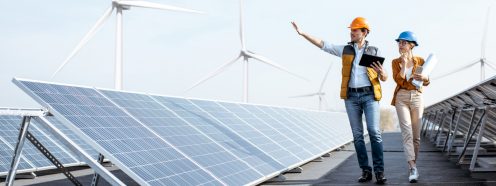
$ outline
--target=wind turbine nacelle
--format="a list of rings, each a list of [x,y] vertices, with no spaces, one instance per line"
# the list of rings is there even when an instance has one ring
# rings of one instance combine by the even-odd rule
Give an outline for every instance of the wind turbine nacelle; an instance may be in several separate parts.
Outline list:
[[[123,10],[128,10],[132,7],[129,5],[124,5],[120,3],[119,4],[119,0],[113,0],[112,2],[114,7],[118,7],[122,9]]]
[[[124,10],[129,10],[131,7],[132,6],[126,5],[121,5],[121,8]]]

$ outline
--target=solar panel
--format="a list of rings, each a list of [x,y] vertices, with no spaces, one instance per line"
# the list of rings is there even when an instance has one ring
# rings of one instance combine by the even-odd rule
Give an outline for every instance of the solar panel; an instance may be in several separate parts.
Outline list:
[[[80,161],[76,159],[74,155],[70,152],[58,142],[52,138],[51,134],[41,127],[40,127],[38,121],[32,120],[28,130],[57,160],[65,166],[70,166],[81,165]],[[13,152],[18,140],[19,130],[22,120],[22,116],[14,116],[2,115],[0,118],[1,127],[0,137],[11,147],[8,149],[3,149],[12,153],[6,157],[10,159],[7,166],[10,168],[10,164],[12,160]],[[22,151],[21,164],[24,159],[33,164],[33,166],[28,166],[22,165],[17,168],[18,172],[27,172],[23,169],[37,170],[36,171],[47,169],[56,168],[41,152],[28,141],[26,141]]]
[[[166,140],[200,165],[204,167],[228,185],[240,185],[253,184],[264,176],[244,161],[240,159],[201,131],[195,126],[190,124],[185,120],[177,115],[173,112],[157,102],[147,95],[143,94],[103,90],[99,90],[108,98],[125,110],[132,116],[151,129],[162,138]]]
[[[285,118],[281,121],[285,123],[284,119],[288,121],[292,125],[288,125],[288,127],[292,128],[296,131],[304,131],[302,132],[298,132],[303,138],[308,139],[310,143],[318,147],[319,147],[320,151],[316,151],[321,153],[330,150],[331,144],[333,140],[331,140],[332,136],[328,133],[323,133],[327,129],[331,127],[331,124],[326,127],[321,126],[316,120],[308,120],[310,119],[305,120],[299,115],[310,114],[309,111],[294,111],[297,113],[291,114],[287,111],[291,109],[279,108],[270,108],[273,112],[278,114],[280,118]]]
[[[18,116],[0,116],[2,123],[0,126],[0,138],[6,143],[14,149],[18,141],[19,129],[21,125],[22,117]],[[27,140],[23,148],[22,155],[36,168],[54,167],[52,163],[41,153],[36,148],[36,147]],[[33,131],[32,130],[27,131]]]
[[[333,113],[329,112],[309,111],[302,113],[297,112],[292,110],[286,110],[287,113],[292,116],[298,118],[303,122],[309,123],[311,128],[315,129],[316,133],[318,133],[323,136],[323,139],[325,139],[328,146],[327,148],[334,149],[343,145],[353,140],[350,127],[349,127],[346,113],[339,113],[335,112]]]
[[[349,123],[347,114],[344,112],[333,112],[331,113],[318,113],[319,116],[315,117],[310,116],[310,118],[314,118],[320,121],[320,124],[326,126],[330,125],[334,126],[326,131],[335,139],[339,146],[341,146],[353,140],[353,136]],[[366,127],[366,125],[364,122],[364,127]],[[367,132],[363,133],[367,135]],[[329,116],[332,115],[332,117]]]
[[[248,123],[239,118],[237,115],[223,107],[215,102],[199,100],[191,100],[192,102],[203,110],[207,112],[224,124],[232,130],[237,132],[240,136],[247,140],[251,143],[254,144],[264,152],[265,152],[274,159],[277,160],[281,157],[285,157],[284,151],[280,150],[279,148],[285,149],[280,144],[265,135],[259,130],[264,130],[268,128],[256,128],[251,124],[257,124],[256,122],[252,123]],[[304,148],[299,148],[298,152],[304,151]],[[310,157],[310,153],[306,152]],[[277,132],[276,130],[271,132]],[[289,152],[292,153],[297,153],[295,152]]]
[[[496,89],[496,76],[493,77],[463,91],[451,97],[429,106],[424,110],[422,131],[423,135],[428,135],[434,142],[443,147],[443,151],[446,150],[450,153],[456,137],[465,141],[462,151],[458,157],[458,163],[461,163],[468,152],[465,150],[469,147],[473,147],[469,170],[474,171],[491,171],[485,167],[478,165],[478,154],[482,142],[488,141],[492,143],[496,142],[496,131],[494,105],[496,105],[495,97]],[[475,145],[469,142],[473,136],[476,140]],[[459,138],[457,134],[462,134],[463,138]],[[461,118],[455,120],[455,116]],[[462,112],[457,115],[456,112]],[[445,143],[439,144],[440,141]]]
[[[151,130],[130,116],[92,88],[78,87],[20,80],[14,79],[15,83],[53,113],[59,119],[85,141],[104,155],[138,183],[144,185],[223,185],[213,175],[181,153]]]
[[[10,169],[14,152],[14,148],[6,143],[4,141],[0,136],[0,175],[7,175],[7,174]],[[27,162],[23,155],[19,162],[18,168],[19,172],[29,171],[33,171],[35,169],[31,164]],[[0,118],[0,125],[4,125],[3,124]]]
[[[250,125],[250,126],[258,131],[276,144],[275,146],[271,143],[261,144],[267,147],[263,148],[274,158],[278,160],[282,163],[287,167],[291,167],[298,164],[312,156],[312,154],[303,147],[295,142],[291,137],[286,135],[284,131],[276,130],[281,127],[287,128],[273,119],[268,115],[262,112],[256,108],[258,106],[251,105],[247,105],[231,103],[219,102],[219,104]]]
[[[48,116],[41,116],[45,118],[51,124],[57,128],[65,135],[72,140],[72,141],[86,152],[92,156],[95,160],[98,159],[98,155],[99,153],[88,144],[85,142],[79,137],[71,130],[54,117]],[[45,132],[47,133],[49,138],[53,139],[57,139],[49,132]],[[65,149],[71,149],[68,147],[62,143],[62,147]],[[79,161],[84,162],[84,160],[82,159],[78,159]],[[39,127],[40,129],[44,129],[44,127]],[[34,119],[37,123],[38,123],[38,120]],[[78,158],[80,157],[76,156],[74,157]]]
[[[174,112],[179,116],[213,139],[238,157],[252,166],[262,174],[270,177],[272,175],[280,172],[286,170],[286,168],[255,145],[240,135],[232,128],[223,123],[216,118],[215,118],[207,112],[201,109],[188,100],[184,99],[161,96],[153,96],[154,99]],[[286,156],[291,153],[282,150],[281,156]],[[273,149],[277,149],[275,145]]]
[[[81,163],[74,157],[74,155],[69,152],[67,148],[60,147],[62,146],[53,140],[55,139],[46,131],[46,130],[41,127],[38,126],[41,125],[34,120],[31,120],[31,123],[28,130],[52,155],[56,157],[59,162],[65,165],[71,165],[69,164],[78,165]]]
[[[298,143],[304,148],[308,150],[313,155],[322,154],[326,149],[319,146],[323,142],[318,139],[306,130],[294,123],[294,120],[290,120],[288,117],[281,115],[277,112],[276,112],[274,108],[270,107],[258,107],[259,109],[273,117],[280,124],[286,127],[283,129],[286,129],[284,133],[288,134]],[[307,124],[302,124],[305,125]]]
[[[297,118],[299,118],[302,122],[310,124],[311,128],[317,129],[316,132],[321,134],[323,140],[326,140],[326,144],[331,145],[327,148],[333,149],[337,148],[353,140],[351,130],[349,126],[346,113],[338,112],[322,112],[312,111],[300,112],[293,109],[284,109],[288,115]]]

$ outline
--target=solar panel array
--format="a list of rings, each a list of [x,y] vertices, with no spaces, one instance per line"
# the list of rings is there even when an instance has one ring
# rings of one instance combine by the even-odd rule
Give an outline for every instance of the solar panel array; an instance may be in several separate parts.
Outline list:
[[[10,168],[15,147],[17,143],[22,120],[22,116],[18,116],[0,115],[0,122],[0,176],[7,175]],[[83,161],[71,152],[68,149],[63,143],[61,143],[36,120],[32,120],[28,131],[65,166],[74,166],[83,164]],[[18,168],[18,173],[27,172],[31,172],[56,168],[33,144],[26,140]],[[65,126],[61,125],[59,121],[52,117],[45,117],[50,120],[52,124],[56,126],[73,139],[88,152],[92,154],[96,154],[96,151],[92,150],[87,144],[77,138],[72,131],[68,130]]]
[[[241,136],[239,135],[239,131],[237,132],[225,126],[226,125],[204,110],[198,107],[188,100],[184,99],[159,96],[153,96],[154,99],[161,104],[173,111],[179,116],[184,119],[197,128],[204,134],[219,144],[233,154],[239,159],[251,166],[255,170],[263,175],[268,175],[283,170],[284,168],[280,163],[273,159],[265,153],[258,147],[255,144],[251,143]],[[285,153],[289,153],[286,150]]]
[[[143,185],[251,185],[259,183],[305,163],[345,144],[352,141],[351,131],[347,124],[347,116],[343,113],[320,112],[256,105],[189,99],[101,89],[28,80],[13,79],[14,83],[45,107],[66,126],[92,147],[101,153],[137,182]]]
[[[424,118],[440,128],[442,123],[445,128],[449,125],[451,119],[445,119],[441,117],[441,113],[451,116],[451,114],[455,114],[454,118],[457,119],[460,114],[460,124],[459,128],[461,133],[467,133],[469,128],[470,120],[479,120],[481,117],[484,111],[487,116],[486,123],[487,131],[485,132],[483,137],[492,141],[496,141],[496,128],[495,111],[494,107],[496,104],[496,76],[483,82],[444,100],[430,106],[425,109]],[[438,117],[434,118],[435,113],[438,113]]]
[[[477,152],[481,143],[486,142],[496,144],[496,77],[493,77],[453,96],[430,106],[425,109],[423,117],[424,124],[422,129],[423,134],[438,142],[440,146],[450,154],[453,149],[455,139],[463,141],[463,148],[470,146],[475,148],[473,156],[477,157]],[[475,163],[476,159],[472,159],[470,170],[474,170]],[[477,142],[474,147],[473,143],[467,143],[471,141]]]
[[[105,96],[122,108],[135,118],[147,128],[151,129],[155,134],[175,147],[186,156],[190,157],[194,161],[200,166],[203,167],[225,183],[229,185],[240,185],[248,183],[262,176],[259,172],[250,167],[250,165],[238,158],[232,153],[210,138],[195,127],[191,125],[176,115],[171,111],[167,109],[147,95],[141,94],[127,93],[112,91],[101,91]]]

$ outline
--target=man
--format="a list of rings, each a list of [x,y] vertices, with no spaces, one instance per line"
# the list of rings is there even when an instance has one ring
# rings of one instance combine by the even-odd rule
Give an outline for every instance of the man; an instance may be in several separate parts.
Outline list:
[[[382,65],[378,62],[373,63],[372,68],[360,66],[359,62],[363,53],[371,55],[379,55],[379,51],[377,47],[372,46],[364,39],[370,32],[370,28],[365,18],[357,17],[352,22],[349,27],[351,31],[350,36],[352,41],[345,45],[335,45],[309,35],[305,33],[299,28],[295,22],[291,22],[298,34],[302,36],[314,45],[331,54],[342,58],[342,79],[340,96],[345,102],[346,109],[353,135],[355,148],[359,165],[362,170],[362,175],[359,177],[358,182],[366,182],[372,180],[372,169],[369,165],[363,130],[362,115],[364,112],[372,149],[373,167],[375,175],[378,184],[384,184],[387,180],[384,174],[383,147],[381,133],[379,126],[380,115],[379,102],[382,97],[381,87],[379,80],[386,81],[388,76]]]

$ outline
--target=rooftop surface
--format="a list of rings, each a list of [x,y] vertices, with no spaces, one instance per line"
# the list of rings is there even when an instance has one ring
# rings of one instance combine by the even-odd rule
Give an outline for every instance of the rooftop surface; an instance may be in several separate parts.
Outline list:
[[[332,152],[330,157],[325,157],[319,161],[313,161],[303,165],[303,173],[289,173],[285,174],[286,180],[282,182],[275,182],[267,181],[261,185],[375,185],[375,179],[368,183],[357,183],[357,179],[361,173],[356,158],[352,144],[348,144],[342,150]],[[417,166],[420,174],[419,181],[416,185],[496,185],[496,181],[488,179],[493,173],[470,173],[466,168],[457,165],[446,156],[429,141],[423,140],[421,146],[420,155]],[[385,173],[388,180],[386,185],[411,185],[408,181],[408,169],[403,150],[400,133],[383,133],[384,145]],[[62,174],[51,174],[39,176],[33,179],[19,179],[15,181],[14,185],[72,185]],[[90,169],[84,169],[71,172],[77,177],[77,179],[85,185],[90,185],[93,171]],[[112,166],[108,169],[125,183],[129,185],[138,185],[116,167]],[[99,185],[109,185],[103,179]]]

